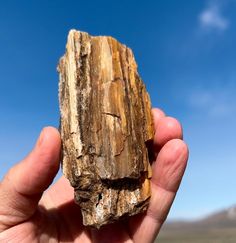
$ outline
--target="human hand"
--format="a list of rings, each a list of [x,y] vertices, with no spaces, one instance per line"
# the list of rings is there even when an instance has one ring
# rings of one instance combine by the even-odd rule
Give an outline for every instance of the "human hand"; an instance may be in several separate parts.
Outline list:
[[[166,117],[162,111],[158,109],[153,109],[154,122],[155,126],[155,134],[153,146],[153,150],[155,157],[153,164],[153,176],[151,181],[152,193],[149,207],[146,213],[137,215],[126,220],[102,227],[100,230],[86,228],[82,224],[82,217],[80,211],[79,206],[74,203],[74,192],[67,179],[62,176],[59,180],[48,189],[59,169],[59,164],[61,144],[60,136],[58,132],[55,128],[48,127],[43,130],[32,152],[22,161],[10,169],[0,184],[0,242],[81,242],[85,243],[90,242],[108,243],[119,242],[127,242],[144,243],[153,242],[167,216],[181,181],[186,165],[188,157],[188,149],[186,145],[182,140],[182,129],[178,121],[170,117]]]

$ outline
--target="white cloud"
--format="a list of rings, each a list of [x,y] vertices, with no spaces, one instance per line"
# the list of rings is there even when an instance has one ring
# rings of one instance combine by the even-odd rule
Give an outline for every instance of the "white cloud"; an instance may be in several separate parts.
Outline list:
[[[211,29],[223,31],[227,29],[229,26],[229,20],[225,17],[222,14],[222,5],[219,4],[219,1],[214,1],[210,3],[207,8],[203,10],[201,14],[199,15],[199,19],[201,27],[205,29],[211,30]]]
[[[235,96],[232,92],[232,90],[225,89],[221,89],[207,90],[200,88],[201,89],[194,90],[189,96],[188,102],[191,107],[211,117],[228,117],[232,115],[235,116],[236,108],[236,103]]]

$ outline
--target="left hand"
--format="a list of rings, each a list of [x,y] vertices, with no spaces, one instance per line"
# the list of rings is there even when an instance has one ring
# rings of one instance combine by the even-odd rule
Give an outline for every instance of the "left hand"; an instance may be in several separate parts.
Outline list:
[[[155,160],[153,164],[153,176],[151,181],[152,189],[152,195],[149,207],[146,213],[129,218],[126,227],[119,222],[102,227],[100,230],[92,230],[83,226],[80,210],[79,206],[74,203],[74,192],[67,179],[63,177],[48,189],[59,169],[59,163],[61,146],[61,142],[59,132],[53,127],[44,128],[32,152],[22,161],[14,166],[5,176],[3,180],[0,184],[0,242],[80,242],[84,243],[89,242],[98,242],[102,243],[109,242],[127,242],[146,243],[154,241],[162,225],[166,218],[179,186],[185,169],[188,156],[188,149],[186,145],[182,140],[182,129],[178,121],[170,117],[166,117],[162,111],[158,109],[153,109],[155,128],[155,134],[153,150],[155,156]]]

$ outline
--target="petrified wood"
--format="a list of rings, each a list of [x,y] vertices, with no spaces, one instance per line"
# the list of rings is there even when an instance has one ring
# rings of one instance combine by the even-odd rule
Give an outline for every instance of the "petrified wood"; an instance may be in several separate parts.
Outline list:
[[[75,201],[80,205],[84,224],[98,228],[102,225],[112,222],[120,218],[137,214],[147,209],[150,196],[150,185],[151,171],[148,154],[147,143],[153,139],[153,126],[150,99],[143,83],[137,72],[137,66],[132,51],[111,37],[101,36],[93,37],[82,31],[70,30],[65,54],[60,60],[58,68],[60,74],[59,93],[61,120],[60,129],[63,147],[62,158],[62,167],[64,175],[68,178],[75,191]]]

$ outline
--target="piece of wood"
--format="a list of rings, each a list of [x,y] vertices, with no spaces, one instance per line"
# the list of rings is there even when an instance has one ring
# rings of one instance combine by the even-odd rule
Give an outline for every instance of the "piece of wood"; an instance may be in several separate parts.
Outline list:
[[[134,215],[147,209],[150,196],[150,188],[151,168],[149,162],[147,143],[152,140],[154,135],[150,99],[143,83],[137,72],[137,66],[131,50],[111,37],[101,36],[93,37],[82,31],[70,30],[65,54],[60,60],[58,68],[60,74],[59,97],[61,118],[60,129],[63,147],[62,156],[62,167],[64,175],[68,178],[75,191],[75,201],[80,205],[83,217],[83,225],[98,227],[124,217]]]

